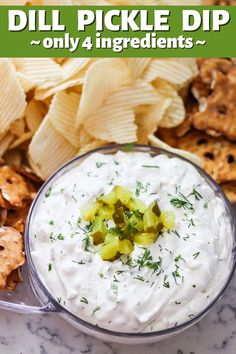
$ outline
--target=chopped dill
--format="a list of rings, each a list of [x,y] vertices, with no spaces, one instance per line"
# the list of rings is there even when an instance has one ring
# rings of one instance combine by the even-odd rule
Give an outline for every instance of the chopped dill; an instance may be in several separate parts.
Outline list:
[[[170,288],[170,284],[168,280],[167,282],[168,276],[169,275],[164,275],[163,286],[166,288]]]
[[[193,254],[193,258],[195,259],[199,256],[200,252],[196,252],[198,253]]]
[[[88,304],[88,300],[84,297],[82,297],[80,301],[82,303]]]
[[[137,197],[139,197],[141,192],[143,192],[141,193],[147,192],[148,188],[150,185],[150,183],[147,183],[145,187],[144,185],[141,181],[137,181],[136,184],[136,188],[135,193]]]
[[[188,196],[193,196],[196,198],[194,199],[198,201],[201,200],[203,198],[201,194],[194,188],[193,187],[193,191],[187,196],[190,197]]]
[[[96,166],[97,168],[101,168],[102,166],[106,164],[106,162],[96,162]]]
[[[144,281],[145,280],[143,276],[140,276],[138,275],[132,278],[140,281]]]

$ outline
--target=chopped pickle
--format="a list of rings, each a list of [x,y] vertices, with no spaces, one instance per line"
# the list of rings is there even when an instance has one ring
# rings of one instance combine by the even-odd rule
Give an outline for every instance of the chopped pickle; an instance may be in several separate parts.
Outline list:
[[[102,259],[105,260],[111,260],[115,258],[119,251],[119,243],[120,243],[119,239],[116,239],[116,238],[111,242],[109,243],[104,245],[101,247],[99,252]]]
[[[120,228],[123,228],[126,224],[125,222],[124,209],[125,208],[121,207],[119,208],[114,212],[112,216],[113,218],[114,223]]]
[[[137,210],[141,213],[143,214],[147,208],[147,206],[142,200],[135,198],[131,198],[129,203],[128,205],[131,211],[132,210]]]
[[[93,202],[85,206],[81,210],[81,214],[86,221],[92,221],[92,229],[89,235],[92,237],[94,245],[101,245],[99,250],[102,260],[113,260],[124,255],[128,256],[134,249],[134,243],[146,247],[155,242],[157,238],[164,228],[168,230],[174,227],[175,221],[175,214],[171,211],[161,211],[156,200],[148,206],[141,200],[134,197],[133,193],[123,186],[115,186],[111,192],[105,195],[99,197]]]
[[[98,215],[104,220],[112,220],[113,218],[114,208],[107,205],[103,205],[105,206],[101,206],[99,209]]]
[[[132,224],[135,229],[139,231],[143,231],[144,228],[143,219],[142,213],[141,215],[139,211],[135,211],[131,212],[126,212],[125,215],[128,222]]]
[[[99,205],[95,202],[93,202],[86,205],[82,208],[81,209],[81,214],[85,221],[90,221],[94,218],[97,213],[99,209]]]
[[[118,228],[112,228],[108,230],[107,231],[105,238],[105,244],[107,244],[114,241],[115,239],[119,239],[121,235],[121,233]]]
[[[170,229],[174,227],[175,221],[175,213],[174,215],[173,211],[163,211],[165,212],[161,212],[161,216],[160,217],[161,221],[165,228]]]
[[[153,233],[137,233],[134,237],[134,242],[142,246],[148,246],[156,241],[157,237],[157,234]]]
[[[106,226],[104,222],[100,216],[95,216],[95,218],[93,220],[92,229],[91,234],[90,234],[93,239],[94,244],[97,245],[103,243],[105,238],[106,230]]]
[[[150,206],[149,206],[153,213],[158,217],[160,217],[161,213],[161,211],[157,202],[158,201],[154,201],[153,204],[152,202]]]
[[[132,238],[135,234],[137,231],[137,229],[136,229],[134,224],[130,222],[127,222],[126,226],[122,229],[122,238],[121,236],[122,240],[124,238],[132,239]]]
[[[150,207],[149,208],[145,210],[143,220],[144,227],[144,231],[150,233],[155,233],[158,221],[157,217],[152,211]]]
[[[114,192],[114,188],[110,193],[99,197],[96,199],[97,203],[108,205],[108,206],[113,207],[117,200],[115,190]]]
[[[131,241],[126,239],[119,241],[119,252],[122,254],[128,255],[133,251],[134,247]]]
[[[124,205],[128,207],[128,205],[130,201],[130,199],[133,195],[131,191],[130,191],[126,188],[122,186],[117,186],[113,188],[116,195],[117,199],[118,200]]]

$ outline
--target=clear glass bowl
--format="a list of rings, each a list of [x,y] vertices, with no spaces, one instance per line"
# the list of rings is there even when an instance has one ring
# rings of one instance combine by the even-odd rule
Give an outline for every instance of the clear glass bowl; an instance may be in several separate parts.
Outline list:
[[[230,221],[232,233],[232,250],[231,254],[232,258],[229,273],[222,288],[212,302],[193,318],[174,327],[159,331],[147,333],[124,333],[107,330],[91,324],[83,320],[71,313],[58,303],[49,292],[40,279],[31,256],[31,228],[34,217],[45,193],[56,180],[70,169],[79,165],[85,159],[92,154],[96,152],[107,154],[113,154],[120,150],[127,151],[127,145],[112,145],[106,147],[94,150],[81,156],[75,158],[64,165],[53,174],[42,187],[39,191],[30,209],[26,224],[25,235],[25,247],[27,262],[22,269],[24,282],[18,286],[16,292],[0,292],[0,308],[22,313],[37,313],[56,312],[78,329],[88,334],[96,337],[102,340],[130,344],[134,344],[149,343],[165,339],[183,331],[197,322],[209,312],[222,295],[231,279],[236,265],[236,233],[234,212],[230,204],[222,191],[212,178],[207,175],[201,168],[188,161],[187,162],[194,165],[205,181],[223,201]],[[165,154],[171,157],[176,157],[186,160],[179,156],[161,149],[144,145],[135,145],[131,151],[139,151],[148,153],[154,156],[160,154]]]

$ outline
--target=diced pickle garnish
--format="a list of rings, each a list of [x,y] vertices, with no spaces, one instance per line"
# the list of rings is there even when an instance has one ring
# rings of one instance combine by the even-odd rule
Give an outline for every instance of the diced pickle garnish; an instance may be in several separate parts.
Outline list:
[[[112,216],[113,218],[114,223],[120,228],[122,228],[126,225],[125,220],[124,209],[125,208],[121,207],[119,208],[114,212]]]
[[[158,222],[157,216],[155,215],[150,207],[147,207],[149,208],[145,210],[143,219],[144,227],[144,231],[149,233],[153,233],[157,230],[156,229]]]
[[[155,202],[151,203],[150,208],[154,214],[158,217],[161,215],[161,211],[157,202],[158,201],[153,201]]]
[[[175,214],[171,211],[161,211],[157,201],[153,201],[148,207],[142,200],[134,197],[133,193],[125,187],[120,185],[114,187],[110,193],[100,196],[95,201],[84,206],[81,210],[81,214],[85,221],[92,223],[92,227],[89,233],[93,240],[93,245],[99,245],[99,252],[102,259],[108,261],[112,261],[125,255],[130,255],[134,249],[134,243],[140,246],[147,247],[154,243],[161,232],[165,229],[170,229],[174,227],[175,221]]]
[[[120,243],[119,239],[113,239],[115,240],[111,242],[107,244],[106,244],[101,247],[99,252],[102,259],[105,260],[110,260],[114,259],[117,255],[119,251],[119,243]]]
[[[100,206],[99,208],[98,215],[104,220],[112,220],[113,218],[114,208],[107,205],[103,205],[105,206]]]
[[[134,237],[134,242],[142,246],[146,247],[150,245],[155,242],[157,238],[157,234],[151,233],[137,233]]]
[[[119,253],[122,254],[128,255],[133,251],[134,247],[131,241],[127,239],[126,239],[119,241]]]
[[[116,239],[119,239],[121,237],[121,233],[118,228],[112,228],[108,230],[107,230],[105,238],[105,244],[112,242]]]
[[[175,213],[174,215],[173,211],[163,211],[162,213],[161,211],[161,215],[160,217],[161,221],[165,228],[170,229],[172,229],[174,227],[175,223]]]
[[[91,235],[93,239],[94,244],[97,245],[103,243],[105,238],[106,230],[106,225],[105,223],[100,216],[95,216],[94,220],[93,221]]]
[[[117,199],[118,200],[124,205],[128,207],[128,205],[130,201],[130,199],[133,195],[133,193],[126,188],[122,186],[115,186],[114,189]]]
[[[82,208],[81,209],[81,214],[83,218],[87,221],[91,221],[95,216],[97,213],[99,209],[99,205],[95,202],[93,202],[86,205]]]
[[[114,190],[114,188],[110,193],[99,197],[96,200],[97,202],[103,204],[107,205],[111,207],[113,207],[117,200],[116,194]]]
[[[147,206],[142,200],[135,198],[132,197],[130,200],[129,204],[128,205],[129,209],[133,211],[136,210],[137,210],[141,213],[143,214],[145,211],[147,207]]]

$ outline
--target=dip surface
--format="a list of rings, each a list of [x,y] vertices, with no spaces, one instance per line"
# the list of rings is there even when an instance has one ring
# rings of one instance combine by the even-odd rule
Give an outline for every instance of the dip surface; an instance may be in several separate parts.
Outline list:
[[[193,318],[211,302],[223,286],[228,276],[231,263],[232,233],[224,203],[213,191],[192,165],[178,158],[169,158],[163,154],[152,158],[148,153],[134,152],[119,152],[114,155],[92,154],[77,167],[64,174],[49,188],[40,204],[32,223],[31,250],[34,263],[41,279],[50,292],[61,305],[82,319],[103,328],[123,332],[148,332],[169,328]],[[164,231],[153,244],[146,248],[136,245],[129,258],[125,256],[112,262],[103,260],[91,243],[92,239],[88,235],[88,224],[81,218],[80,209],[103,193],[108,193],[117,185],[122,185],[130,190],[147,204],[157,200],[161,210],[173,210],[176,219],[174,228],[168,232]],[[154,262],[160,265],[153,270],[151,266]],[[183,203],[183,195],[188,202]]]

